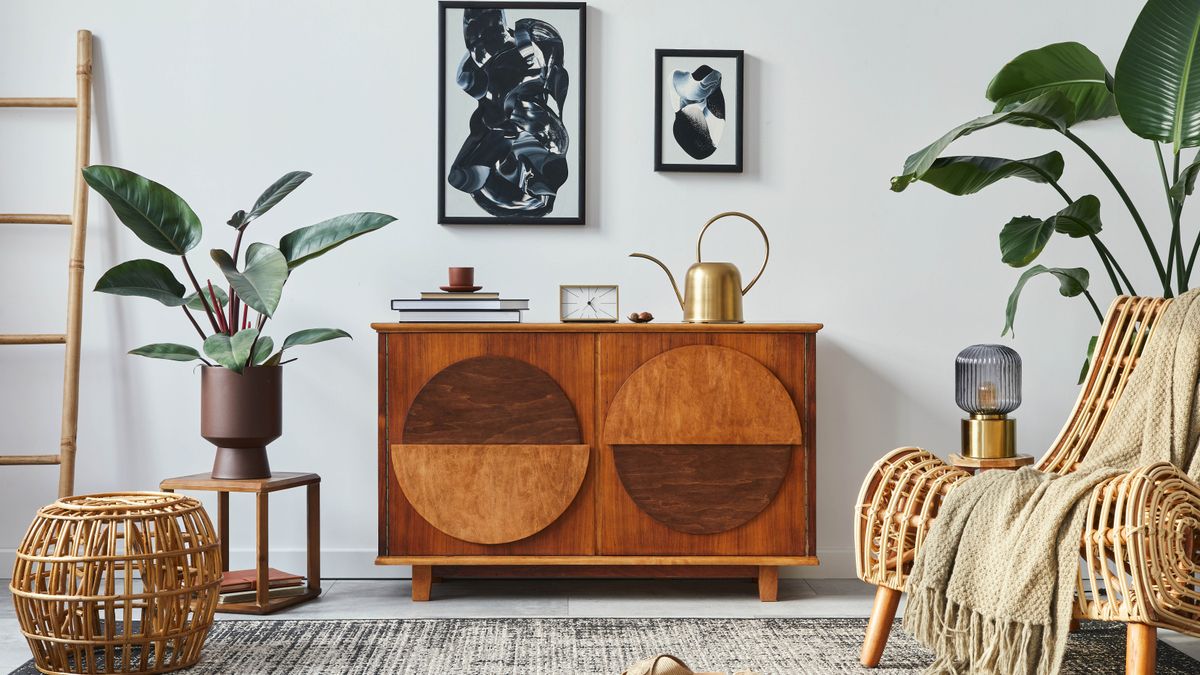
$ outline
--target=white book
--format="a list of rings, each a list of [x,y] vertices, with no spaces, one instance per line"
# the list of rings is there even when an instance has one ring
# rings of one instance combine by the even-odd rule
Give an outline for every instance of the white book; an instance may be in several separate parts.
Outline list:
[[[529,299],[454,299],[438,300],[416,299],[392,299],[391,308],[398,311],[456,310],[524,310],[529,308]]]
[[[433,310],[429,311],[403,311],[399,313],[398,323],[517,323],[521,321],[521,310]]]

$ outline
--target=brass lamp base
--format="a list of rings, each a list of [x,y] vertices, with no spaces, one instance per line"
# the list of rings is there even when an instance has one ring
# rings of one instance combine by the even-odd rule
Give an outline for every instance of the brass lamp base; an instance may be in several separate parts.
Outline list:
[[[962,420],[962,451],[964,456],[977,459],[989,459],[1010,458],[1015,456],[1015,420],[1003,415],[986,415],[978,414]]]

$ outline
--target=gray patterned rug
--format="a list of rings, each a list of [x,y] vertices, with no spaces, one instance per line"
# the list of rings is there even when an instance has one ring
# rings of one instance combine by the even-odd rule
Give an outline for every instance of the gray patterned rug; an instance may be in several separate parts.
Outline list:
[[[752,669],[764,675],[816,675],[853,673],[883,675],[920,672],[930,661],[928,653],[896,627],[879,668],[870,671],[859,667],[857,657],[866,623],[865,619],[803,619],[438,619],[416,620],[219,620],[213,626],[200,665],[184,672],[191,674],[324,674],[328,673],[498,675],[616,675],[638,659],[663,652],[677,654],[694,669],[725,670]],[[1124,673],[1124,627],[1118,624],[1089,623],[1071,637],[1062,675],[1120,675]],[[1158,675],[1194,675],[1200,671],[1200,663],[1159,641]],[[31,661],[12,675],[37,675]]]

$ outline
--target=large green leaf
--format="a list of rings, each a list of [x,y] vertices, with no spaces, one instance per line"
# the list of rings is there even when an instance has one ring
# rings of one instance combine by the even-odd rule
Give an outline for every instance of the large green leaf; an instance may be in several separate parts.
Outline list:
[[[189,346],[171,343],[153,343],[130,351],[127,353],[144,357],[178,361],[187,361],[200,360],[201,356],[195,349]]]
[[[1015,315],[1017,310],[1019,297],[1026,283],[1035,276],[1048,273],[1056,277],[1059,282],[1059,293],[1066,297],[1073,297],[1082,293],[1087,289],[1090,275],[1085,268],[1047,268],[1041,265],[1036,265],[1023,272],[1008,299],[1006,310],[1006,321],[1002,336],[1013,332]]]
[[[288,262],[279,250],[269,245],[255,242],[249,246],[246,253],[245,270],[239,271],[229,253],[220,249],[212,249],[211,255],[224,274],[236,293],[248,306],[270,317],[276,309],[281,298],[282,289],[288,275]]]
[[[1100,217],[1100,201],[1095,195],[1084,195],[1047,220],[1055,231],[1076,238],[1098,234],[1102,228]]]
[[[168,188],[130,171],[112,166],[94,165],[83,169],[84,180],[107,201],[123,224],[145,243],[162,252],[181,255],[196,246],[201,239],[202,227],[197,215],[184,200]]]
[[[287,196],[313,174],[305,171],[294,171],[286,174],[280,178],[263,192],[259,197],[249,213],[244,216],[241,223],[241,227],[265,213]]]
[[[348,338],[353,339],[351,335],[345,331],[340,329],[324,328],[313,328],[295,332],[286,337],[282,347],[281,351],[294,347],[314,344],[330,340],[341,338]]]
[[[1088,346],[1085,359],[1079,375],[1077,384],[1082,385],[1084,382],[1092,363],[1094,352],[1098,342],[1098,336],[1091,336]]]
[[[1005,65],[992,80],[986,91],[986,97],[995,103],[994,113],[1013,105],[1023,103],[1049,91],[1061,92],[1073,105],[1073,123],[1117,115],[1115,100],[1106,82],[1111,78],[1098,56],[1078,42],[1063,42],[1024,52]]]
[[[1064,160],[1059,152],[1054,151],[1037,157],[1016,160],[982,156],[955,156],[938,158],[919,179],[952,194],[959,196],[973,194],[1005,178],[1020,178],[1038,183],[1046,183],[1060,179],[1064,169]]]
[[[1084,195],[1049,218],[1042,220],[1029,216],[1015,217],[1002,228],[999,238],[1002,261],[1014,267],[1023,267],[1036,259],[1055,232],[1078,238],[1098,234],[1101,230],[1099,199],[1092,195]]]
[[[193,293],[186,296],[185,301],[186,306],[190,309],[200,311],[205,311],[212,303],[206,291],[203,296]],[[219,286],[214,286],[213,290],[218,302],[219,306],[224,307],[228,304],[228,294]]]
[[[254,345],[253,356],[251,360],[254,365],[258,365],[267,360],[273,350],[273,340],[268,336],[261,336]]]
[[[309,345],[340,338],[353,338],[350,334],[340,329],[324,328],[313,328],[295,332],[287,336],[279,352],[273,355],[267,365],[279,365],[284,351],[292,347]]]
[[[999,242],[1003,262],[1014,267],[1023,267],[1033,261],[1040,254],[1054,232],[1054,228],[1044,220],[1028,216],[1020,216],[1012,219],[1004,225],[999,235]]]
[[[156,261],[145,259],[137,259],[122,263],[105,272],[98,281],[94,291],[118,295],[144,297],[150,298],[170,307],[175,307],[185,304],[184,293],[186,289],[175,277],[169,268]]]
[[[1193,0],[1148,0],[1134,24],[1118,62],[1115,75],[1115,91],[1117,107],[1126,126],[1138,136],[1171,144],[1176,154],[1181,148],[1200,145],[1200,22],[1200,3]]]
[[[1182,169],[1180,173],[1180,177],[1170,189],[1169,193],[1176,201],[1182,203],[1186,197],[1192,194],[1198,174],[1200,174],[1200,159],[1197,159]]]
[[[396,220],[393,216],[380,213],[361,212],[341,215],[316,224],[298,229],[284,236],[280,241],[279,248],[287,260],[288,267],[292,268],[319,256],[352,239],[380,228]]]
[[[983,129],[1004,123],[1027,122],[1064,132],[1073,121],[1073,104],[1061,92],[1051,91],[1002,112],[980,117],[958,126],[924,148],[909,156],[905,163],[902,174],[891,179],[891,189],[899,193],[914,181],[920,180],[946,148],[957,139]]]
[[[231,337],[222,333],[211,335],[204,341],[204,352],[217,363],[236,372],[241,373],[250,355],[251,346],[258,335],[258,330],[254,328],[248,328],[240,331]]]

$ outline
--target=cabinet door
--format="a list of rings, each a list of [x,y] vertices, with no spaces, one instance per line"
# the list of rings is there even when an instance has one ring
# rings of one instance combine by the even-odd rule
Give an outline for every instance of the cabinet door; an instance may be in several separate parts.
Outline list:
[[[811,336],[800,334],[714,333],[649,333],[601,335],[600,342],[601,441],[598,462],[598,500],[601,554],[610,555],[811,555],[810,468],[807,438],[811,392],[808,385]]]
[[[590,335],[522,333],[405,333],[386,335],[384,406],[386,421],[381,449],[381,550],[386,555],[582,555],[594,553],[594,338]]]

